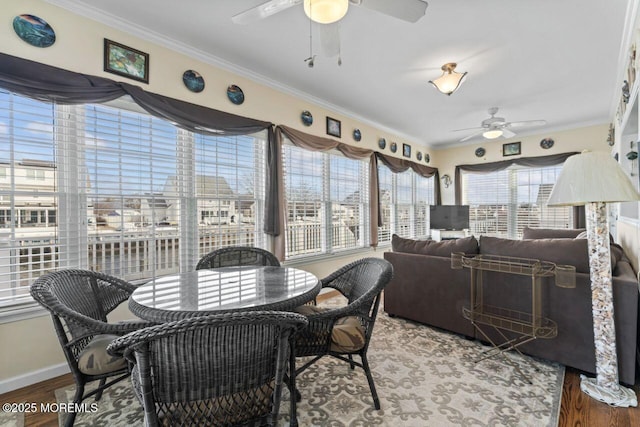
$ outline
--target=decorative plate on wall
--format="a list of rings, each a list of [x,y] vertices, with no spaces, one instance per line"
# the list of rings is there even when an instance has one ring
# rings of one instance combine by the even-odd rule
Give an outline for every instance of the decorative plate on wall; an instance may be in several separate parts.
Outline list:
[[[236,85],[230,85],[227,89],[227,95],[230,101],[234,104],[239,105],[243,103],[245,99],[244,93],[240,87]]]
[[[361,136],[362,138],[361,131],[358,129],[354,129],[353,132],[353,137],[355,141],[361,141]]]
[[[416,154],[416,157],[418,161],[421,161],[422,159],[422,152],[418,151]]]
[[[313,123],[313,117],[309,110],[304,110],[301,114],[301,119],[302,123],[306,126],[311,126]]]
[[[554,146],[554,140],[550,138],[545,138],[540,141],[540,146],[544,149],[548,149]]]
[[[17,35],[24,41],[33,46],[43,48],[48,47],[54,44],[56,39],[55,31],[53,29],[46,21],[36,16],[28,14],[23,14],[15,17],[13,21],[13,28]]]
[[[378,145],[380,149],[384,149],[386,146],[386,142],[385,138],[380,138],[378,142]]]
[[[424,154],[424,159],[426,163],[429,163],[430,161],[430,155],[427,153]]]
[[[484,148],[480,147],[475,150],[475,155],[478,157],[483,157],[485,155],[486,151]]]
[[[395,142],[391,142],[390,144],[390,148],[391,152],[395,153],[397,150],[397,144]]]
[[[183,81],[186,87],[191,91],[197,93],[201,92],[205,88],[205,83],[203,77],[197,72],[193,70],[188,70],[183,73]]]

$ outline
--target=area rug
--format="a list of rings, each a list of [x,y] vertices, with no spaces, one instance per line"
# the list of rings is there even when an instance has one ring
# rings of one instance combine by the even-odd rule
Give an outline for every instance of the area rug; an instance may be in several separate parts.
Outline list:
[[[346,363],[330,358],[325,358],[311,367],[298,377],[297,384],[302,396],[297,410],[299,426],[406,426],[511,426],[552,427],[557,426],[564,374],[564,366],[508,352],[509,364],[501,356],[477,362],[480,354],[488,348],[476,341],[380,313],[376,324],[369,352],[369,361],[381,403],[381,410],[375,411],[364,372],[358,368],[352,371]],[[76,420],[75,426],[143,426],[142,410],[134,395],[129,382],[125,381],[109,389],[99,403],[99,411],[79,413]],[[284,390],[279,425],[288,426],[288,392]],[[55,391],[58,402],[72,401],[74,387]],[[513,368],[516,364],[531,384]]]
[[[24,413],[20,412],[6,412],[2,411],[0,414],[0,426],[5,427],[24,427]]]

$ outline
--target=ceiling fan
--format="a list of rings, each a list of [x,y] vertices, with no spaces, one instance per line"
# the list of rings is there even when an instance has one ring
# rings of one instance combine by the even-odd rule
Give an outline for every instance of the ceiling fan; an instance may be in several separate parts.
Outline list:
[[[354,5],[362,6],[399,19],[410,22],[415,22],[421,18],[425,14],[428,3],[422,0],[349,0],[348,3]],[[239,24],[248,24],[278,13],[296,5],[303,3],[303,0],[269,0],[257,6],[235,15],[231,18],[234,23]],[[304,0],[306,10],[310,0]]]
[[[498,107],[494,107],[487,109],[490,117],[482,121],[480,127],[457,129],[453,131],[463,131],[474,130],[478,131],[461,139],[460,142],[468,140],[481,135],[487,139],[493,139],[501,137],[510,138],[517,134],[510,129],[528,127],[541,126],[546,124],[546,120],[534,120],[511,122],[507,122],[505,118],[495,116],[498,111]]]

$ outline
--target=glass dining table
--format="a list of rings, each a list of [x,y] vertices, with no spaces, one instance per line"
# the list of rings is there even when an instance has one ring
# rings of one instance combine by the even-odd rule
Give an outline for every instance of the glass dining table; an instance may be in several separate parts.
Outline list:
[[[133,314],[145,320],[161,323],[195,316],[252,310],[276,310],[289,311],[314,299],[321,289],[321,282],[315,275],[299,269],[287,267],[272,267],[242,266],[199,270],[159,277],[137,288],[129,298],[129,308]]]

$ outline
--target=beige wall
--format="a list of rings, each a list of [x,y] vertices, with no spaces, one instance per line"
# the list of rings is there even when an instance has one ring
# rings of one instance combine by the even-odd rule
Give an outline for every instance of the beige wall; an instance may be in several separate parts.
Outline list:
[[[397,141],[399,148],[404,143],[412,144],[414,160],[416,151],[430,153],[429,149],[418,141],[410,141],[397,135],[319,106],[300,98],[276,90],[241,76],[109,27],[39,0],[2,0],[0,18],[5,24],[0,26],[0,51],[9,54],[70,70],[136,84],[149,91],[156,93],[259,120],[270,121],[276,124],[285,124],[319,136],[325,136],[325,115],[342,121],[342,142],[370,149],[376,148],[378,138],[383,137],[390,141]],[[103,71],[103,43],[104,37],[148,53],[150,57],[149,85]],[[25,13],[36,15],[47,21],[56,31],[56,43],[45,49],[31,46],[19,39],[13,30],[11,23],[14,16]],[[182,83],[182,73],[189,69],[195,69],[205,78],[205,89],[199,93],[190,92]],[[226,87],[231,84],[239,85],[245,94],[245,102],[241,105],[234,105],[226,97]],[[309,127],[301,125],[300,114],[304,110],[310,110],[314,117],[314,124]],[[353,141],[352,132],[354,128],[360,128],[363,140],[357,143]],[[401,149],[394,155],[401,158]]]
[[[604,151],[609,152],[610,148],[606,142],[608,131],[608,125],[589,127],[568,131],[546,133],[532,136],[516,137],[506,140],[502,139],[490,141],[486,140],[467,145],[462,145],[451,148],[435,151],[433,158],[433,164],[439,168],[440,177],[447,174],[454,180],[456,165],[488,163],[519,157],[530,157],[556,154],[573,151],[581,151],[587,149],[593,151]],[[502,157],[502,145],[506,143],[521,141],[521,156]],[[442,187],[442,204],[455,204],[454,184],[448,188]],[[539,142],[545,138],[552,138],[556,143],[549,149],[542,149]],[[475,156],[475,150],[480,147],[485,148],[486,155],[480,158]]]

